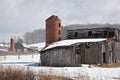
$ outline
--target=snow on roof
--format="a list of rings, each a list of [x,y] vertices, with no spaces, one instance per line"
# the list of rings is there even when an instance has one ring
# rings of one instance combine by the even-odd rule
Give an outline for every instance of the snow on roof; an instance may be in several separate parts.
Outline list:
[[[25,43],[22,43],[23,47],[28,48],[30,47]]]
[[[33,47],[38,49],[39,51],[43,49],[45,46],[45,42],[41,42],[41,43],[29,44],[29,46],[28,44],[29,48],[33,48]]]
[[[23,47],[28,48],[35,48],[40,51],[41,50],[45,47],[45,42],[41,42],[41,43],[29,44],[27,45],[26,43],[22,43]]]
[[[80,43],[93,42],[99,42],[107,40],[106,38],[98,38],[94,39],[74,39],[64,40],[56,42],[53,43],[44,49],[45,50],[50,49],[56,47],[57,47],[60,46],[58,47],[63,46],[69,46],[73,44]]]

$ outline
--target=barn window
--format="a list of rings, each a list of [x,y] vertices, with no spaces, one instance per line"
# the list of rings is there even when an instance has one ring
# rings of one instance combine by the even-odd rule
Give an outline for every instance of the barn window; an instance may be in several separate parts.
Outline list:
[[[92,43],[87,43],[85,44],[86,48],[90,48],[92,45]]]
[[[75,32],[74,36],[77,37],[78,36],[78,32]]]
[[[109,32],[105,31],[104,32],[104,38],[108,37],[107,36],[107,33]]]
[[[79,49],[77,46],[75,49],[75,54],[80,54]]]
[[[109,37],[113,37],[114,36],[114,32],[109,32]]]
[[[99,38],[100,37],[100,33],[95,33],[94,36],[94,38]]]
[[[59,23],[59,27],[61,27],[61,23]]]
[[[88,33],[88,37],[91,37],[92,35],[92,31],[89,31]]]

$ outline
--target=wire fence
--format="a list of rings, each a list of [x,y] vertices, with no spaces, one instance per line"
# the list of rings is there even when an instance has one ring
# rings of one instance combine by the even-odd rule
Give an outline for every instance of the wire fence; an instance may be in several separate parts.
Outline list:
[[[10,54],[4,54],[0,56],[0,61],[3,60],[11,60],[12,59],[19,60],[29,58],[27,59],[32,59],[36,58],[36,55],[39,56],[40,59],[40,55],[37,53],[25,54],[18,54],[20,53],[17,54],[13,55],[15,54],[11,55],[12,54],[8,55]]]

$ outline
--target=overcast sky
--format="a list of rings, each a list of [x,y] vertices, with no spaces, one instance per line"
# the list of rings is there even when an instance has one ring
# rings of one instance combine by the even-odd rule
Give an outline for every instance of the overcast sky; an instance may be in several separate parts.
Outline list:
[[[120,22],[120,0],[0,0],[0,42],[5,41],[9,41],[9,38],[13,36],[17,36],[21,35],[26,32],[32,31],[39,28],[45,28],[45,19],[54,14],[55,15],[59,17],[62,21],[62,25],[75,24],[79,24],[96,23],[100,23],[104,24],[105,23],[109,23],[113,24],[115,23],[119,24]]]

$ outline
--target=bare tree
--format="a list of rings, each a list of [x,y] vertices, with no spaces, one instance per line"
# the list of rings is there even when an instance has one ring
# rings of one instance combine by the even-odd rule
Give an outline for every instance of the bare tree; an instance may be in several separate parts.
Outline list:
[[[29,44],[37,43],[42,42],[46,41],[45,40],[45,29],[37,29],[32,32],[26,32],[24,35],[24,41]]]

